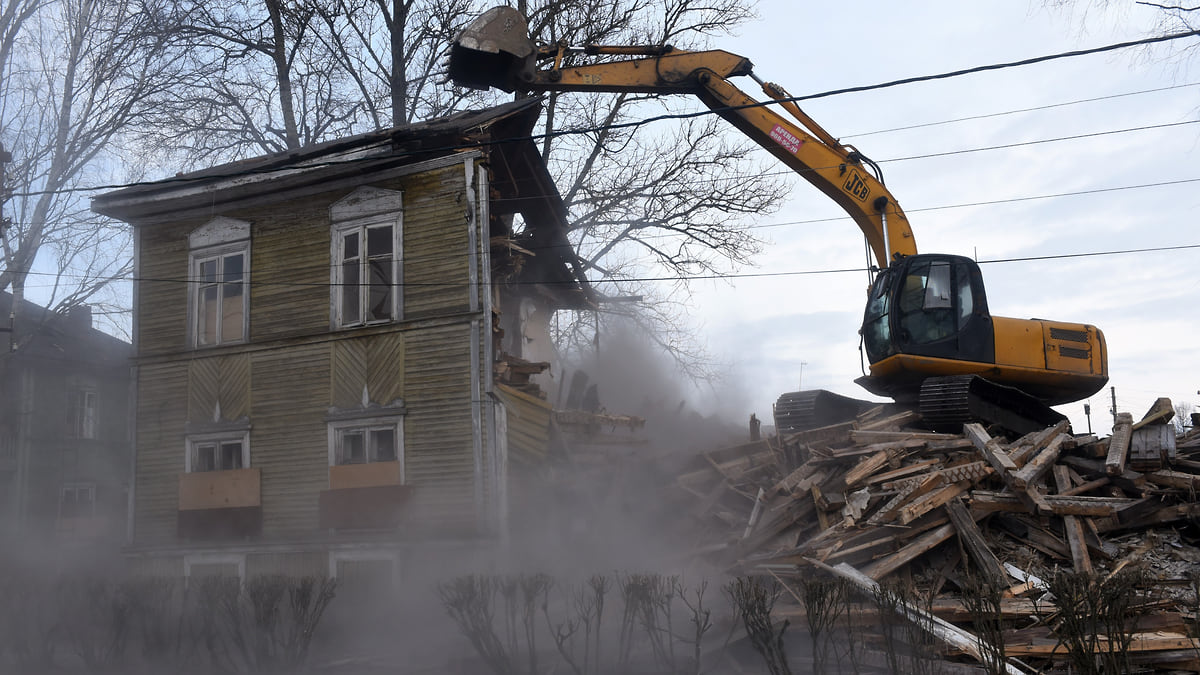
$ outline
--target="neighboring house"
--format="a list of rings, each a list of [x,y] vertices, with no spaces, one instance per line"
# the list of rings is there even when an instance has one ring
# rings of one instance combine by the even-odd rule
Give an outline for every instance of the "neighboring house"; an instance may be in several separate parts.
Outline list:
[[[13,313],[13,295],[0,292],[0,412],[0,526],[7,535],[18,535],[29,551],[41,551],[40,545],[95,545],[115,552],[124,541],[129,469],[132,453],[129,425],[131,345],[92,327],[91,309],[86,306],[78,306],[65,316],[23,300]]]
[[[546,322],[556,308],[590,306],[590,291],[566,237],[565,210],[530,134],[541,111],[538,100],[523,101],[213,168],[101,195],[92,208],[135,227],[136,468],[129,554],[137,569],[158,574],[393,574],[415,548],[501,538],[507,523],[507,412],[497,375],[548,353]]]

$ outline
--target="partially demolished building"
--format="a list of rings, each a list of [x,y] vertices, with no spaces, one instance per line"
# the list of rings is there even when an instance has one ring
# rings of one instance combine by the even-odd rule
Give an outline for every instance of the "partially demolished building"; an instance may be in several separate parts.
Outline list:
[[[462,542],[501,533],[507,513],[506,473],[511,411],[531,397],[501,383],[513,372],[540,372],[549,349],[546,322],[556,309],[590,307],[590,290],[566,236],[565,209],[529,134],[540,112],[539,101],[532,99],[231,164],[108,193],[95,199],[92,209],[134,225],[137,248],[134,335],[136,354],[136,464],[129,554],[141,571],[169,575],[289,573],[391,575],[415,544]]]

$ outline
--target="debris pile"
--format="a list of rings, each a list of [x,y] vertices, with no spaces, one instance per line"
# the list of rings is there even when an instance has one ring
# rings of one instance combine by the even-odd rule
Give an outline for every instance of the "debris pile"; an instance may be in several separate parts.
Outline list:
[[[1108,580],[1125,568],[1147,571],[1131,611],[1141,614],[1126,637],[1141,663],[1163,668],[1200,670],[1200,639],[1196,638],[1200,555],[1196,525],[1200,520],[1200,431],[1176,432],[1170,400],[1160,399],[1140,421],[1119,413],[1111,436],[1073,435],[1067,421],[1020,437],[968,423],[960,434],[921,431],[919,413],[880,406],[844,423],[768,438],[696,456],[673,479],[674,509],[692,516],[702,529],[703,544],[697,553],[738,575],[769,575],[785,582],[802,580],[821,570],[847,578],[865,588],[902,581],[917,588],[935,614],[951,622],[967,622],[971,614],[961,595],[970,582],[1001,590],[1000,611],[1006,620],[1005,654],[1050,665],[1066,663],[1068,649],[1061,634],[1062,619],[1047,600],[1047,579],[1068,570]]]

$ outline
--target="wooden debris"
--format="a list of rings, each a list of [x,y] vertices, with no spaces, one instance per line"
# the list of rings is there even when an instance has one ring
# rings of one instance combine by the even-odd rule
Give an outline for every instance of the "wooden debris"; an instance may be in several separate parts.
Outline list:
[[[697,506],[683,510],[708,529],[714,540],[701,548],[713,561],[737,574],[769,573],[783,579],[808,577],[816,569],[850,578],[865,588],[900,579],[925,582],[931,607],[944,607],[954,622],[971,620],[959,595],[970,577],[1002,590],[1001,611],[1005,621],[1037,626],[1042,632],[1005,641],[1007,654],[1022,654],[1050,672],[1066,663],[1061,647],[1055,651],[1046,582],[1058,569],[1105,575],[1127,564],[1138,532],[1200,518],[1200,433],[1164,440],[1166,408],[1159,402],[1137,426],[1128,414],[1120,413],[1110,437],[1073,436],[1067,421],[1013,439],[974,423],[964,425],[961,435],[921,430],[917,413],[871,409],[856,420],[698,455],[675,479]],[[1185,668],[1200,656],[1185,654],[1195,640],[1150,632],[1174,628],[1142,626],[1133,638],[1140,663]],[[1139,432],[1154,436],[1143,448],[1133,440]]]

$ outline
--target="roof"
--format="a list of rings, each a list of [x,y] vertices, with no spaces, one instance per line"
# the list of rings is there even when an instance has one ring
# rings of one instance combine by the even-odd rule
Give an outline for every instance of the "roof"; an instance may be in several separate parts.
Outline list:
[[[85,313],[86,318],[72,314],[59,314],[27,300],[22,300],[14,319],[17,332],[23,342],[20,352],[22,360],[37,358],[100,365],[126,365],[132,354],[132,344],[91,327],[90,315],[85,308],[77,308]],[[0,316],[8,317],[14,300],[13,295],[7,292],[0,292]],[[0,333],[0,348],[7,349],[9,345],[9,333]],[[34,330],[34,334],[27,342],[22,338]],[[3,329],[8,329],[8,322],[4,321]]]
[[[541,113],[541,99],[527,98],[493,107],[460,112],[444,117],[235,162],[102,194],[92,200],[92,211],[142,227],[227,211],[268,200],[276,202],[340,188],[352,188],[421,161],[476,151],[487,154],[492,170],[491,187],[504,196],[493,204],[507,212],[521,212],[525,219],[528,244],[548,254],[534,261],[536,282],[575,290],[570,306],[584,306],[590,291],[580,260],[567,238],[567,212],[530,134]]]

